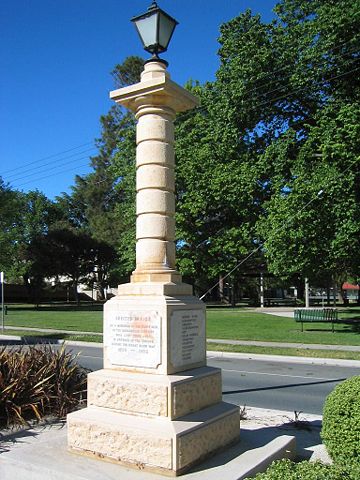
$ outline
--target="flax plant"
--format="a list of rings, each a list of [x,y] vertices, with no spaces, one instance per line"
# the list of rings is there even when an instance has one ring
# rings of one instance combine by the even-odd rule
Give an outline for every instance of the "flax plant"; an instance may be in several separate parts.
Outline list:
[[[63,417],[69,412],[77,408],[80,403],[86,399],[86,371],[76,363],[76,356],[66,351],[64,347],[56,351],[50,346],[27,346],[19,348],[7,349],[3,347],[0,351],[0,426],[8,427],[17,424],[27,425],[30,420],[40,420],[47,416]]]

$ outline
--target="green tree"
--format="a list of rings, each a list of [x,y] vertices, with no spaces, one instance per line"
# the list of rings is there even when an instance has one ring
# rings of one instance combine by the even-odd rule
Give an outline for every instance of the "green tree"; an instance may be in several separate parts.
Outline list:
[[[21,201],[19,193],[13,190],[7,185],[4,182],[0,176],[0,270],[5,272],[7,278],[12,278],[13,276],[12,269],[13,271],[14,254],[16,247],[16,240],[17,240],[14,228],[20,221]]]
[[[288,277],[295,274],[308,277],[315,281],[324,277],[341,285],[348,275],[359,276],[359,106],[359,66],[357,62],[360,49],[360,37],[356,26],[360,3],[347,1],[325,2],[283,1],[275,8],[283,24],[277,24],[276,28],[285,30],[281,37],[283,46],[289,45],[289,52],[295,45],[298,59],[291,67],[292,89],[284,90],[284,97],[280,101],[288,103],[282,107],[289,111],[289,99],[300,106],[305,115],[293,118],[266,149],[262,157],[270,172],[268,185],[271,196],[264,205],[264,214],[259,224],[259,231],[265,241],[265,251],[271,271],[279,275]]]
[[[123,237],[127,235],[128,218],[127,208],[123,208],[123,204],[127,202],[125,173],[119,161],[113,160],[120,156],[122,151],[127,148],[129,135],[133,134],[135,127],[134,115],[115,104],[110,109],[108,113],[100,117],[101,129],[101,137],[95,141],[99,153],[90,159],[93,172],[84,176],[76,176],[75,181],[71,194],[62,194],[57,201],[65,213],[63,221],[59,226],[80,229],[90,235],[99,242],[104,242],[117,250],[121,261],[116,263],[118,271],[118,276],[125,272],[123,266],[124,258],[122,245],[128,246],[128,242],[123,242]],[[135,56],[126,58],[122,64],[116,65],[111,73],[117,88],[140,81],[140,74],[143,68],[144,60]]]
[[[289,276],[300,273],[314,281],[324,275],[340,285],[350,276],[358,277],[360,273],[359,267],[360,237],[360,193],[359,189],[360,141],[360,112],[357,105],[343,105],[338,111],[334,111],[331,106],[322,111],[316,126],[311,127],[308,138],[299,149],[292,169],[293,175],[286,185],[279,181],[278,190],[265,206],[266,214],[258,226],[265,240],[265,247],[272,271],[279,276]],[[288,142],[276,142],[268,152],[268,156],[281,156],[281,151],[297,140],[289,133],[287,137]]]
[[[52,224],[58,220],[60,214],[55,204],[51,201],[43,194],[37,190],[26,193],[13,190],[6,186],[2,183],[0,187],[0,195],[2,200],[0,209],[1,235],[0,247],[1,251],[1,267],[6,273],[7,278],[13,282],[23,282],[27,287],[31,288],[31,279],[29,275],[30,265],[25,256],[24,252],[27,246],[35,237],[48,231]]]
[[[53,278],[60,282],[69,282],[73,289],[76,301],[79,302],[78,287],[79,283],[83,283],[91,285],[97,284],[102,300],[104,297],[104,290],[108,284],[110,272],[116,257],[114,249],[104,242],[99,242],[83,232],[67,229],[50,230],[46,235],[40,235],[34,238],[28,246],[26,251],[27,257],[31,264],[31,276],[39,281],[36,285],[40,285],[39,279],[49,278]]]
[[[185,183],[184,193],[180,188],[179,215],[182,237],[191,241],[185,243],[183,264],[197,272],[199,266],[190,260],[200,254],[208,271],[225,268],[228,272],[236,261],[241,264],[241,258],[255,249],[266,254],[270,270],[284,276],[296,274],[316,276],[325,271],[336,277],[354,269],[358,253],[357,234],[358,217],[356,201],[350,208],[345,204],[358,198],[358,132],[359,68],[358,64],[359,46],[358,19],[360,3],[347,0],[336,2],[283,0],[275,8],[278,17],[270,24],[263,23],[259,16],[247,11],[220,28],[220,64],[216,81],[202,89],[202,109],[184,120],[178,150],[179,172]],[[207,220],[212,228],[218,220],[219,243],[212,238],[211,229],[204,229],[203,243],[197,243],[196,236]],[[325,191],[320,199],[316,196],[320,189]],[[265,240],[265,248],[255,248]],[[289,240],[295,235],[298,243]],[[217,251],[211,256],[213,245]]]

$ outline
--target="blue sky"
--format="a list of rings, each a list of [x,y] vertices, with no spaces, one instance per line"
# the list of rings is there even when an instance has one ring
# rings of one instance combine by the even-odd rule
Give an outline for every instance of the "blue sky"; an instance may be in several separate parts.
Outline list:
[[[107,112],[111,105],[108,94],[113,88],[110,72],[115,65],[131,55],[148,56],[143,50],[130,18],[144,12],[152,0],[2,0],[0,10],[0,175],[15,188],[26,191],[37,188],[51,198],[69,190],[75,175],[89,173],[88,161],[89,155],[95,155],[94,140],[100,133],[99,116]],[[158,0],[159,6],[177,19],[179,23],[167,52],[162,56],[170,62],[169,69],[172,79],[182,85],[190,78],[203,82],[213,79],[218,66],[217,58],[219,26],[248,8],[270,21],[275,0]]]

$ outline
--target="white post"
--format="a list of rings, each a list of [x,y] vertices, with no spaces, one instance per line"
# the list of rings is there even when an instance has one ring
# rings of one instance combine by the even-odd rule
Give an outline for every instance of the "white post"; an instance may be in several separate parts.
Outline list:
[[[260,304],[261,308],[264,308],[264,279],[262,271],[260,274]]]
[[[305,279],[305,307],[308,308],[310,307],[309,294],[309,281],[307,277]]]
[[[337,303],[338,290],[337,289],[337,284],[338,283],[334,282],[333,287],[333,306],[336,307]]]

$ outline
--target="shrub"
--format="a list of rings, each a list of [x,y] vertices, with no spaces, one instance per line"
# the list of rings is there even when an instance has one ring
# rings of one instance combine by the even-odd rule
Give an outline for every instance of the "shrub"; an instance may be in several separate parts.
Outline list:
[[[331,457],[336,463],[345,464],[351,463],[360,466],[360,375],[350,378],[338,385],[328,397],[325,403],[323,415],[323,424],[321,436]]]
[[[75,356],[65,351],[64,347],[57,351],[48,346],[37,347],[32,346],[9,350],[3,348],[0,352],[0,425],[5,426],[16,424],[26,424],[28,420],[36,419],[40,420],[46,415],[51,415],[62,417],[75,408],[81,400],[86,398],[86,371],[75,363]]]
[[[282,460],[272,463],[265,473],[256,474],[255,480],[359,480],[358,473],[349,468],[337,465],[326,465],[319,462],[311,462],[305,461],[298,463],[294,463],[289,460]]]

